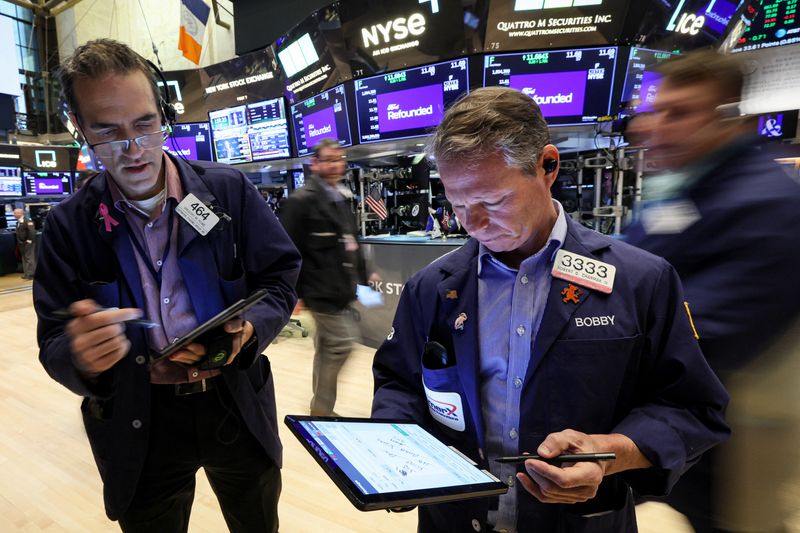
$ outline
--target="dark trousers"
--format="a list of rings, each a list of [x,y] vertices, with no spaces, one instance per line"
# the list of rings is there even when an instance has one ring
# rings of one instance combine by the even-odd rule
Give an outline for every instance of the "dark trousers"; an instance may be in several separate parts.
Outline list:
[[[187,533],[195,486],[195,474],[202,466],[219,501],[229,531],[236,533],[257,533],[278,531],[277,505],[281,489],[280,471],[247,428],[221,378],[216,378],[220,388],[185,396],[175,396],[169,386],[153,386],[150,439],[146,461],[131,505],[119,520],[122,530],[127,533]]]

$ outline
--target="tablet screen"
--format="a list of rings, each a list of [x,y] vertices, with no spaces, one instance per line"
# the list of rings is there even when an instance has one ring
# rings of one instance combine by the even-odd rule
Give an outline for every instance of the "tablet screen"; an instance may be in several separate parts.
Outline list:
[[[316,454],[320,463],[337,482],[336,476],[345,477],[347,486],[357,489],[356,499],[365,502],[389,501],[412,497],[412,505],[454,499],[457,493],[463,498],[480,496],[490,489],[495,494],[505,492],[507,487],[489,473],[478,468],[472,461],[440,441],[417,424],[400,422],[385,422],[366,419],[314,419],[287,416],[286,421],[309,450]]]

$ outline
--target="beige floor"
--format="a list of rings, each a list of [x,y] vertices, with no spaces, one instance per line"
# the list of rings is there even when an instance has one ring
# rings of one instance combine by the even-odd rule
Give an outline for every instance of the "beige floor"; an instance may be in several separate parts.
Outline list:
[[[101,485],[79,417],[79,398],[49,378],[38,363],[35,336],[35,315],[32,308],[30,286],[17,275],[7,275],[0,279],[0,421],[0,532],[55,532],[96,533],[119,530],[103,515]],[[415,531],[415,514],[390,514],[381,511],[362,513],[354,509],[283,426],[280,433],[284,444],[283,492],[280,503],[281,530],[287,532],[390,532]],[[279,419],[288,413],[301,414],[306,412],[309,398],[313,340],[295,335],[281,338],[267,350],[275,374]],[[372,393],[370,366],[374,351],[362,346],[354,353],[342,373],[337,411],[349,416],[368,416]],[[189,531],[215,533],[226,531],[215,497],[201,473]],[[637,509],[641,532],[646,533],[682,533],[691,531],[682,516],[661,504],[648,504]]]

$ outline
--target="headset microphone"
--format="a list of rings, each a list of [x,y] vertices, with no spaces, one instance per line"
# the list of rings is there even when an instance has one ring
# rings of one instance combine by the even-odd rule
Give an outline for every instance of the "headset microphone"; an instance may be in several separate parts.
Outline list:
[[[174,105],[172,104],[166,80],[161,71],[154,63],[146,59],[142,58],[161,82],[163,86],[163,93],[159,91],[160,96],[159,99],[159,106],[162,116],[162,121],[171,129],[175,124],[177,117],[177,112]]]

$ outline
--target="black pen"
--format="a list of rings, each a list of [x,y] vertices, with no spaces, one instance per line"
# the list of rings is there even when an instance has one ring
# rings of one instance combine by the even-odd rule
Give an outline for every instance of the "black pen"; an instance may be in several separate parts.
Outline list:
[[[615,453],[609,452],[591,453],[563,454],[550,458],[546,458],[536,455],[527,455],[500,457],[494,459],[495,462],[504,463],[523,463],[529,459],[536,459],[547,463],[556,465],[567,462],[603,461],[616,459]]]
[[[131,319],[123,321],[127,325],[141,326],[147,329],[160,327],[160,324],[143,319]],[[71,320],[76,317],[67,309],[58,309],[51,312],[50,317],[57,320]],[[100,309],[96,311],[103,311],[107,309]]]

